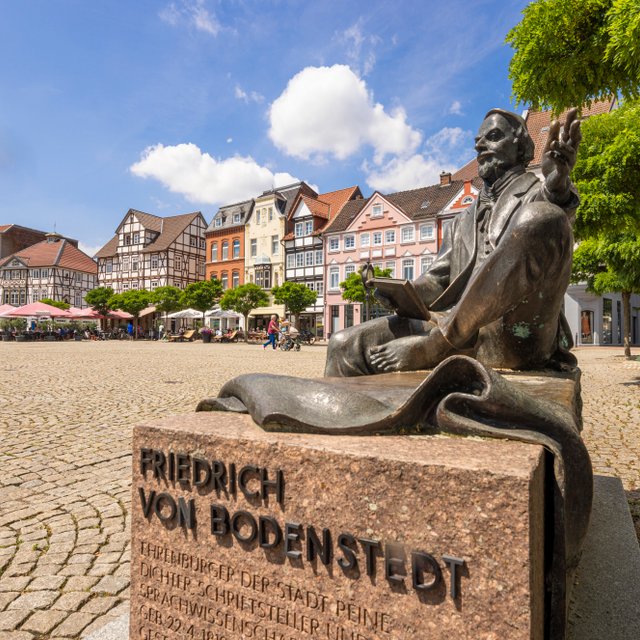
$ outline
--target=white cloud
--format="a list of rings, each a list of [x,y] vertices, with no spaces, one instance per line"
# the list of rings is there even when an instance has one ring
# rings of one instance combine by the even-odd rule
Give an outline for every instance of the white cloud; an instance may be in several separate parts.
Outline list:
[[[253,197],[264,190],[298,181],[295,177],[287,173],[274,173],[269,169],[259,165],[250,157],[236,156],[224,159],[216,159],[191,142],[172,146],[156,145],[148,148],[143,152],[140,161],[130,166],[130,171],[136,176],[156,179],[171,191],[182,195],[191,202],[211,204],[226,204]]]
[[[273,102],[269,111],[270,125],[269,135],[276,146],[285,153],[301,158],[322,161],[328,156],[344,159],[358,152],[363,145],[370,145],[374,150],[374,162],[380,165],[387,154],[404,156],[412,154],[421,142],[421,134],[406,122],[406,112],[400,107],[388,113],[380,103],[375,103],[365,83],[347,65],[335,65],[331,67],[307,67],[291,79],[283,93]]]
[[[374,48],[381,40],[378,36],[372,35],[368,36],[363,34],[363,30],[362,25],[363,21],[361,17],[357,22],[344,31],[336,34],[337,41],[345,46],[346,50],[345,52],[347,60],[356,73],[366,76],[372,71],[375,65],[376,59]]]
[[[79,249],[89,256],[93,258],[96,253],[102,248],[103,244],[96,245],[87,244],[79,240],[78,247]]]
[[[214,36],[217,36],[222,28],[214,13],[207,9],[206,4],[206,0],[181,0],[178,3],[172,2],[160,11],[159,16],[163,21],[172,26],[186,25]]]
[[[451,105],[449,109],[449,114],[456,115],[463,115],[462,106],[460,101],[456,100],[454,100]]]
[[[229,144],[233,142],[233,138],[232,137],[228,137],[226,140],[227,143]]]
[[[243,101],[248,104],[249,102],[262,103],[264,100],[264,96],[257,92],[253,91],[248,93],[243,90],[239,85],[236,84],[234,94],[236,98]]]
[[[470,131],[466,131],[458,127],[445,127],[428,138],[423,146],[422,153],[417,153],[407,157],[395,157],[382,166],[373,169],[366,163],[362,166],[367,176],[367,184],[374,189],[384,192],[390,192],[411,189],[438,183],[440,171],[453,171],[471,157],[472,153],[471,143],[472,135]]]

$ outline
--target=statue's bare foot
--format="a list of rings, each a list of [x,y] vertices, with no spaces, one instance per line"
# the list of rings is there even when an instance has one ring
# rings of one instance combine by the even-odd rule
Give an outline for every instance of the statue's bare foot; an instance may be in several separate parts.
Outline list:
[[[426,344],[426,336],[410,336],[397,339],[383,345],[372,347],[370,350],[370,362],[374,369],[380,373],[384,372],[405,371],[417,370],[428,366],[425,350]]]

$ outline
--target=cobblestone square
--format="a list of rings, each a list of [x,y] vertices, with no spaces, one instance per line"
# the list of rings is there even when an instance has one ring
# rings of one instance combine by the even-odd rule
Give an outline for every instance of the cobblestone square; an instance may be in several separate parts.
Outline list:
[[[215,394],[226,380],[241,373],[266,372],[309,377],[322,376],[326,351],[324,346],[305,347],[299,352],[276,352],[251,344],[218,345],[111,341],[52,343],[0,343],[0,640],[80,638],[126,612],[129,596],[129,524],[131,457],[131,427],[142,420],[192,412],[200,398]],[[624,361],[621,347],[576,349],[583,370],[584,434],[597,474],[621,476],[640,532],[640,361]]]

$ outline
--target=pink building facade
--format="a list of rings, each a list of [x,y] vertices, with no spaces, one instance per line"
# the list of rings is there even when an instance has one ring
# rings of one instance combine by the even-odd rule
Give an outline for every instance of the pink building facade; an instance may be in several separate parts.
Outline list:
[[[434,260],[439,248],[439,236],[442,225],[474,201],[479,190],[469,182],[451,181],[451,174],[442,174],[441,184],[388,195],[375,192],[367,201],[350,201],[324,231],[325,271],[325,325],[328,337],[337,331],[362,322],[364,311],[359,304],[352,304],[342,298],[340,283],[367,261],[378,267],[391,270],[391,277],[413,280],[426,271]]]

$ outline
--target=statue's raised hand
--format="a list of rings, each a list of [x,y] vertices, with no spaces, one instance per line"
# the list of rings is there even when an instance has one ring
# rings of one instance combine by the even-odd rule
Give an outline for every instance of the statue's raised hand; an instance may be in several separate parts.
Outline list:
[[[550,126],[549,132],[542,159],[542,172],[545,179],[545,187],[552,200],[558,203],[568,200],[570,187],[569,174],[576,162],[578,148],[581,138],[580,122],[577,118],[577,109],[571,109],[568,113],[563,128],[558,120],[554,120]]]

